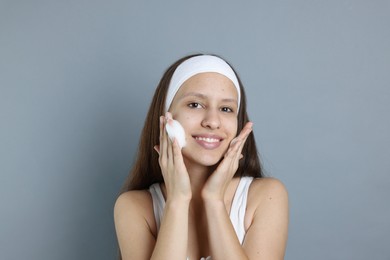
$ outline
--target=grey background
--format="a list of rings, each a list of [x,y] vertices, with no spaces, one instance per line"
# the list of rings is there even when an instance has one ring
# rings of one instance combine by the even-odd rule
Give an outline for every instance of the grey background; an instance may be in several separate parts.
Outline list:
[[[243,80],[248,97],[250,116],[255,125],[255,134],[267,173],[282,180],[289,190],[291,211],[289,237],[286,260],[323,259],[390,259],[390,205],[388,201],[390,193],[390,72],[390,1],[340,1],[178,1],[92,1],[82,0],[60,1],[22,1],[0,0],[0,259],[116,259],[116,241],[112,215],[113,203],[133,161],[146,111],[159,78],[168,65],[181,56],[196,52],[216,53],[223,56],[234,65]]]

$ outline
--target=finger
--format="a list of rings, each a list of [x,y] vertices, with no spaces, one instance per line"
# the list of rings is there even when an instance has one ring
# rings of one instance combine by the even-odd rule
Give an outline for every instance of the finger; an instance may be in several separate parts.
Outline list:
[[[165,117],[161,116],[159,118],[159,128],[160,132],[158,133],[160,133],[159,138],[161,144],[163,133],[163,124],[164,118]]]
[[[166,129],[166,125],[168,124],[172,125],[173,117],[172,119],[172,114],[170,112],[166,112],[165,117],[165,124],[164,133],[167,137],[168,154],[169,158],[173,158],[173,150],[172,152],[173,146],[172,148],[173,141],[169,135],[168,136],[168,131]]]
[[[170,112],[166,112],[166,115],[165,115],[167,119],[173,119],[172,114]]]
[[[242,139],[248,136],[251,132],[253,128],[253,123],[251,122],[247,122],[243,128],[240,133],[237,137],[237,138]]]
[[[156,152],[160,155],[160,149],[159,145],[156,145],[153,147]]]
[[[252,130],[253,123],[252,122],[248,122],[241,131],[239,135],[231,141],[228,151],[225,153],[225,157],[231,157],[234,161],[234,159],[239,160],[240,158],[241,153],[247,139]]]
[[[165,128],[165,122],[166,120],[164,116],[161,116],[160,119],[160,152],[161,160],[165,161],[166,160],[168,156],[167,151],[167,138]]]
[[[245,143],[250,134],[251,134],[252,130],[252,125],[254,124],[250,123],[252,124],[247,124],[243,130],[242,132],[243,136],[241,137],[241,141],[242,141],[240,145],[243,146]]]
[[[249,136],[252,131],[252,125],[254,124],[250,123],[252,124],[247,124],[244,131],[245,133],[244,137],[243,138],[238,146],[237,153],[236,155],[240,158],[237,159],[239,160],[243,157],[242,155],[242,151]]]
[[[172,141],[169,137],[167,132],[165,128],[164,129],[164,135],[166,139],[167,145],[167,153],[169,161],[169,164],[172,165],[173,163],[173,152]],[[171,121],[172,119],[170,117],[168,111],[166,114],[166,120],[165,124],[173,123]]]
[[[160,120],[159,125],[160,129],[160,133],[159,137],[160,145],[161,146],[163,141],[164,123],[164,116],[160,116],[159,119]]]
[[[231,140],[230,147],[234,147],[236,144],[241,143],[241,142],[246,140],[246,139],[249,135],[251,133],[253,124],[252,122],[248,122],[240,132],[238,136]]]
[[[172,145],[173,147],[173,157],[175,165],[184,164],[183,157],[181,151],[181,149],[176,138],[175,137]]]
[[[252,122],[248,122],[241,131],[239,135],[236,138],[236,142],[239,147],[243,147],[248,137],[252,131],[253,124]]]

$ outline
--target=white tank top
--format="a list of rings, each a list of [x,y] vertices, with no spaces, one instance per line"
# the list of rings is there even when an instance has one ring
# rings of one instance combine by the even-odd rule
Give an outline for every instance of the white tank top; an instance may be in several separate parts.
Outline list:
[[[248,193],[250,185],[253,181],[253,177],[241,177],[234,196],[229,216],[235,231],[240,242],[242,245],[245,235],[245,230],[244,221],[246,209]],[[165,200],[162,193],[159,183],[155,183],[150,186],[149,191],[152,197],[153,203],[154,214],[157,227],[157,233],[159,230],[164,209],[165,205]],[[209,257],[205,258],[201,258],[207,260],[212,259]]]

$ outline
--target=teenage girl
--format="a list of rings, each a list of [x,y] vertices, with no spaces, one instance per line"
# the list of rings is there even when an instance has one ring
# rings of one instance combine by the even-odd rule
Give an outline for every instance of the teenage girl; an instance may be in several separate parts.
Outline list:
[[[122,191],[115,204],[114,213],[115,224],[121,259],[128,260],[176,260],[195,260],[202,259],[225,260],[263,259],[270,260],[284,258],[288,231],[288,196],[284,185],[277,179],[264,177],[261,167],[252,130],[253,124],[249,121],[246,109],[246,99],[242,83],[231,66],[221,58],[213,55],[193,55],[182,58],[169,67],[163,76],[157,88],[147,115],[140,142],[138,156]],[[177,138],[169,139],[165,125],[172,124],[175,119],[184,127],[186,145],[181,147]]]

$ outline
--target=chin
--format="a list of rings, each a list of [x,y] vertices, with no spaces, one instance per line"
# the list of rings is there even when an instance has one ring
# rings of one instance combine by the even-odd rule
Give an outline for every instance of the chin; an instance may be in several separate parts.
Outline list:
[[[187,158],[187,159],[189,162],[204,166],[209,167],[214,166],[220,162],[222,157],[223,156],[212,156],[202,155],[204,156],[194,157]]]
[[[220,162],[224,155],[227,149],[226,147],[221,147],[218,149],[213,150],[201,149],[195,149],[198,147],[193,147],[187,146],[189,147],[184,147],[182,151],[183,157],[190,163],[192,163],[208,167],[214,166]]]

